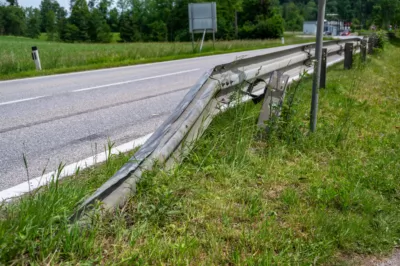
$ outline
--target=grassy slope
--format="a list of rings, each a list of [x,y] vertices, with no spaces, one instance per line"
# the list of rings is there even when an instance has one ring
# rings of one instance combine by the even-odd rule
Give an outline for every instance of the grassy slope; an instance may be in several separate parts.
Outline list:
[[[320,114],[317,134],[308,136],[308,123],[311,81],[307,80],[296,91],[294,106],[284,112],[292,118],[280,121],[279,128],[268,137],[261,137],[254,125],[260,108],[250,103],[231,110],[217,118],[185,162],[171,172],[156,171],[147,174],[139,185],[138,194],[125,206],[124,210],[99,219],[90,228],[79,231],[74,227],[69,231],[66,225],[70,211],[81,195],[86,194],[114,172],[126,157],[111,161],[102,168],[92,170],[82,177],[91,189],[84,191],[76,178],[56,189],[55,184],[40,197],[27,198],[21,203],[2,208],[0,224],[0,260],[7,264],[11,261],[21,264],[25,262],[49,263],[70,262],[131,265],[138,264],[163,264],[178,265],[185,264],[290,265],[330,264],[354,265],[351,259],[356,254],[385,254],[399,243],[400,233],[400,116],[400,78],[398,74],[400,50],[396,45],[391,45],[388,50],[370,59],[367,66],[344,72],[341,65],[329,71],[328,88],[320,92]],[[296,90],[292,89],[288,99]]]
[[[37,40],[19,37],[0,36],[0,80],[70,72],[103,68],[163,61],[211,55],[280,46],[282,41],[278,40],[230,41],[217,42],[215,51],[212,48],[212,43],[206,43],[202,53],[193,53],[191,43],[137,43],[125,44],[121,43],[101,44],[67,43],[47,42],[42,38]],[[35,67],[31,57],[31,46],[38,46],[42,65],[43,71],[39,72],[35,71]],[[313,39],[296,38],[290,35],[286,37],[286,44],[295,44],[313,41]]]
[[[93,239],[98,232],[94,230],[88,233],[83,238],[79,229],[78,225],[70,226],[69,217],[82,199],[93,192],[128,161],[133,152],[126,154],[112,155],[107,162],[95,168],[86,170],[64,180],[51,182],[48,186],[43,187],[13,203],[0,205],[0,265],[9,265],[11,261],[18,265],[51,260],[50,254],[60,249],[62,258],[66,252],[72,256],[89,256],[93,243]]]

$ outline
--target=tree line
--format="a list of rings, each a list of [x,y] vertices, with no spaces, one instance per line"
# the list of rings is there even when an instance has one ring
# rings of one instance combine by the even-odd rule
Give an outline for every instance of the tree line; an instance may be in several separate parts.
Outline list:
[[[204,2],[208,0],[115,0],[71,0],[69,10],[63,7],[55,0],[42,0],[39,8],[30,7],[26,8],[20,6],[17,0],[8,0],[4,3],[0,1],[0,35],[12,35],[36,38],[42,33],[47,33],[48,40],[58,40],[68,42],[110,42],[112,38],[112,32],[119,32],[121,41],[126,42],[175,41],[186,41],[190,40],[188,16],[188,4],[194,2]],[[226,40],[237,39],[255,39],[276,38],[282,35],[284,30],[295,31],[301,31],[303,22],[307,20],[316,20],[318,10],[317,6],[318,0],[213,0],[217,2],[218,26],[217,38]],[[390,24],[396,25],[400,20],[400,0],[327,0],[327,13],[348,22],[352,22],[360,28],[367,28],[371,25],[385,27]]]

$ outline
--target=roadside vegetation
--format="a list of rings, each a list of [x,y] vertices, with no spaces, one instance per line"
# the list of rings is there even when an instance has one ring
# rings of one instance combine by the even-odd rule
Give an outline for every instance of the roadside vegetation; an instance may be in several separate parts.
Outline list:
[[[204,45],[202,53],[198,52],[199,48],[196,46],[196,52],[193,52],[192,43],[124,43],[102,44],[72,43],[49,42],[41,40],[36,40],[22,37],[0,36],[0,80],[15,78],[26,77],[95,69],[164,61],[235,52],[274,47],[282,45],[280,39],[265,40],[221,41],[216,42],[214,51],[212,42],[208,42]],[[31,57],[31,46],[37,46],[39,50],[42,67],[43,71],[36,71],[34,63]],[[295,44],[315,41],[314,38],[298,38],[292,35],[285,36],[285,44]]]
[[[107,43],[113,41],[113,33],[119,33],[122,42],[185,42],[190,41],[188,13],[188,5],[192,0],[137,0],[127,1],[119,0],[114,2],[107,0],[78,0],[70,1],[68,7],[65,2],[59,2],[55,0],[41,0],[40,5],[35,7],[21,6],[17,0],[7,0],[0,2],[0,35],[11,35],[37,38],[43,33],[47,33],[47,40],[56,40],[68,42],[86,42]],[[303,21],[316,21],[318,0],[275,0],[271,1],[249,0],[217,0],[218,28],[217,39],[221,40],[246,39],[264,39],[281,37],[284,30],[291,31],[303,31]],[[356,1],[342,0],[328,1],[326,9],[328,15],[326,19],[335,21],[340,20],[351,24],[352,31],[366,30],[373,26],[387,30],[390,24],[394,25],[399,24],[400,0]]]
[[[184,264],[201,265],[354,265],[370,255],[387,256],[400,241],[400,77],[397,73],[400,66],[400,41],[393,41],[386,49],[369,58],[366,65],[357,64],[353,70],[344,71],[341,63],[328,71],[328,87],[320,91],[320,107],[318,128],[316,134],[310,134],[308,129],[311,92],[311,79],[306,79],[298,86],[294,85],[289,92],[282,116],[268,136],[259,131],[255,125],[261,106],[249,103],[238,106],[217,117],[185,161],[170,172],[159,169],[146,173],[139,184],[137,194],[120,210],[104,216],[96,215],[89,226],[80,228],[69,224],[69,217],[82,196],[87,195],[116,171],[129,155],[116,156],[99,168],[90,169],[60,183],[56,182],[32,195],[10,204],[2,206],[0,212],[0,262],[7,264],[91,264],[140,265],[159,264],[180,265]]]
[[[24,7],[16,0],[0,1],[0,80],[69,72],[177,59],[199,56],[200,54],[193,52],[190,42],[188,8],[189,0],[137,0],[127,1],[119,0],[115,2],[107,0],[71,0],[69,7],[55,0],[41,0],[39,7]],[[249,0],[219,0],[217,6],[218,19],[216,36],[218,43],[215,50],[211,49],[212,45],[208,43],[201,55],[207,55],[278,46],[285,31],[290,32],[302,31],[303,21],[315,21],[317,17],[317,0],[277,0],[271,1]],[[351,22],[352,31],[364,35],[371,26],[383,29],[392,29],[390,24],[396,25],[400,20],[400,0],[355,1],[337,0],[327,4],[327,14],[338,14],[331,16],[327,16],[327,20]],[[30,56],[31,46],[39,46],[44,71],[36,72]],[[286,35],[286,44],[306,42]],[[195,38],[199,40],[202,34],[196,34]],[[209,34],[205,37],[210,40]]]

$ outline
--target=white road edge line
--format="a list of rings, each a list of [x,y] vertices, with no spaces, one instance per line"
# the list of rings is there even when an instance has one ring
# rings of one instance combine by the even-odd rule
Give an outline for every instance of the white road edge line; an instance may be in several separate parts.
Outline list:
[[[36,97],[28,98],[17,100],[16,100],[5,102],[0,103],[0,106],[12,104],[17,103],[29,101],[38,99],[42,98],[47,97],[46,95],[44,96],[40,96]]]
[[[7,189],[0,192],[0,203],[3,201],[11,201],[12,199],[20,196],[34,190],[51,182],[57,174],[56,170],[39,177],[31,179],[30,182],[25,182],[15,186]],[[107,161],[108,152],[103,152],[96,155],[66,166],[59,175],[59,179],[69,176],[74,175],[78,169],[82,170],[103,162]],[[142,145],[150,138],[153,132],[142,137],[116,147],[111,150],[111,154],[117,154],[127,152],[132,150],[137,147]]]
[[[195,69],[194,69],[177,72],[160,75],[149,77],[132,80],[125,81],[121,82],[103,85],[75,90],[71,91],[74,92],[79,92],[86,91],[103,88],[113,86],[121,85],[131,83],[148,80],[154,79],[171,76],[176,75],[183,74],[191,72],[199,71],[201,69],[199,68]]]

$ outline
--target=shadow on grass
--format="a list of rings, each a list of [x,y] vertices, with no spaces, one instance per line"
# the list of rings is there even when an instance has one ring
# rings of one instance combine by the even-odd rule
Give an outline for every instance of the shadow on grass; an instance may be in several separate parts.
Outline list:
[[[391,44],[396,47],[400,47],[400,38],[396,36],[394,37],[389,38],[389,40],[390,44]]]

